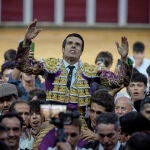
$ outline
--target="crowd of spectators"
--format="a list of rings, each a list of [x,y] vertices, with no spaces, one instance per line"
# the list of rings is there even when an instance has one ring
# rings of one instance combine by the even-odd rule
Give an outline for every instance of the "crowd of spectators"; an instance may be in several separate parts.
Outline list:
[[[113,63],[113,55],[108,51],[100,51],[95,60],[95,65],[86,64],[81,62],[80,57],[84,49],[84,41],[81,35],[74,33],[68,35],[64,40],[62,44],[62,59],[49,58],[38,62],[33,56],[33,51],[31,51],[32,40],[42,31],[37,28],[37,20],[34,20],[29,26],[26,32],[24,40],[20,42],[17,50],[11,49],[7,50],[4,54],[4,62],[1,66],[0,97],[0,149],[7,150],[83,150],[150,150],[150,63],[150,59],[145,58],[144,53],[145,47],[143,43],[139,41],[133,44],[133,56],[128,57],[128,41],[126,37],[121,37],[121,44],[116,42],[117,49],[120,56],[114,72],[109,71]],[[65,113],[53,114],[52,106],[65,106]],[[48,113],[49,119],[46,118],[45,113]],[[41,111],[41,106],[45,106],[43,111]],[[56,112],[59,111],[57,107]]]

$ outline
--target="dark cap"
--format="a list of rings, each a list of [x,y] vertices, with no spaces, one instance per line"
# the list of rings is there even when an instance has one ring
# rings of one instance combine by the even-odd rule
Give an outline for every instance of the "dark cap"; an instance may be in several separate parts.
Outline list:
[[[0,84],[0,98],[7,96],[12,95],[18,96],[18,92],[16,86],[12,84],[8,83],[4,83]]]

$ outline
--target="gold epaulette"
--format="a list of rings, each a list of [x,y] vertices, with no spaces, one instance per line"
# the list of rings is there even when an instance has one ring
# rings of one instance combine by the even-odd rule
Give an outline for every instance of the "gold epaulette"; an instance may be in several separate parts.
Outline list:
[[[88,77],[92,77],[96,76],[97,72],[97,69],[95,65],[91,65],[87,63],[83,63],[83,67],[82,65],[83,69],[83,71],[86,76]]]
[[[47,58],[49,59],[44,59],[43,64],[45,68],[48,72],[55,73],[59,68],[61,64],[62,60],[61,59],[51,58]]]

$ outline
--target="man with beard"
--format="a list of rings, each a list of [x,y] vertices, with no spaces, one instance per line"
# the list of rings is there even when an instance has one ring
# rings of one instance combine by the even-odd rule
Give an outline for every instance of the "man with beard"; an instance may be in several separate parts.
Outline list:
[[[16,86],[12,84],[7,83],[4,83],[0,84],[0,114],[2,115],[8,113],[10,105],[15,101],[17,100],[18,92]]]
[[[14,112],[19,114],[22,118],[23,119],[22,134],[20,138],[20,141],[19,146],[21,149],[25,149],[26,148],[31,149],[32,145],[34,141],[34,139],[31,134],[28,128],[29,127],[30,115],[30,106],[27,102],[23,101],[20,100],[19,102],[19,100],[13,103],[12,104],[10,107],[10,112]]]
[[[22,133],[22,129],[23,121],[22,119],[18,114],[14,113],[8,113],[6,114],[1,116],[0,119],[0,123],[4,124],[6,126],[8,134],[8,145],[11,149],[12,150],[17,150],[19,149],[19,145],[20,137]]]

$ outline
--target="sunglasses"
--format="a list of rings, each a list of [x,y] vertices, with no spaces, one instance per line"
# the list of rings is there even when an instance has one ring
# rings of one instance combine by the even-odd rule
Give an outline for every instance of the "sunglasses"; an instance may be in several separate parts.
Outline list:
[[[73,138],[77,136],[77,133],[65,133],[66,137],[67,137],[69,136]]]

